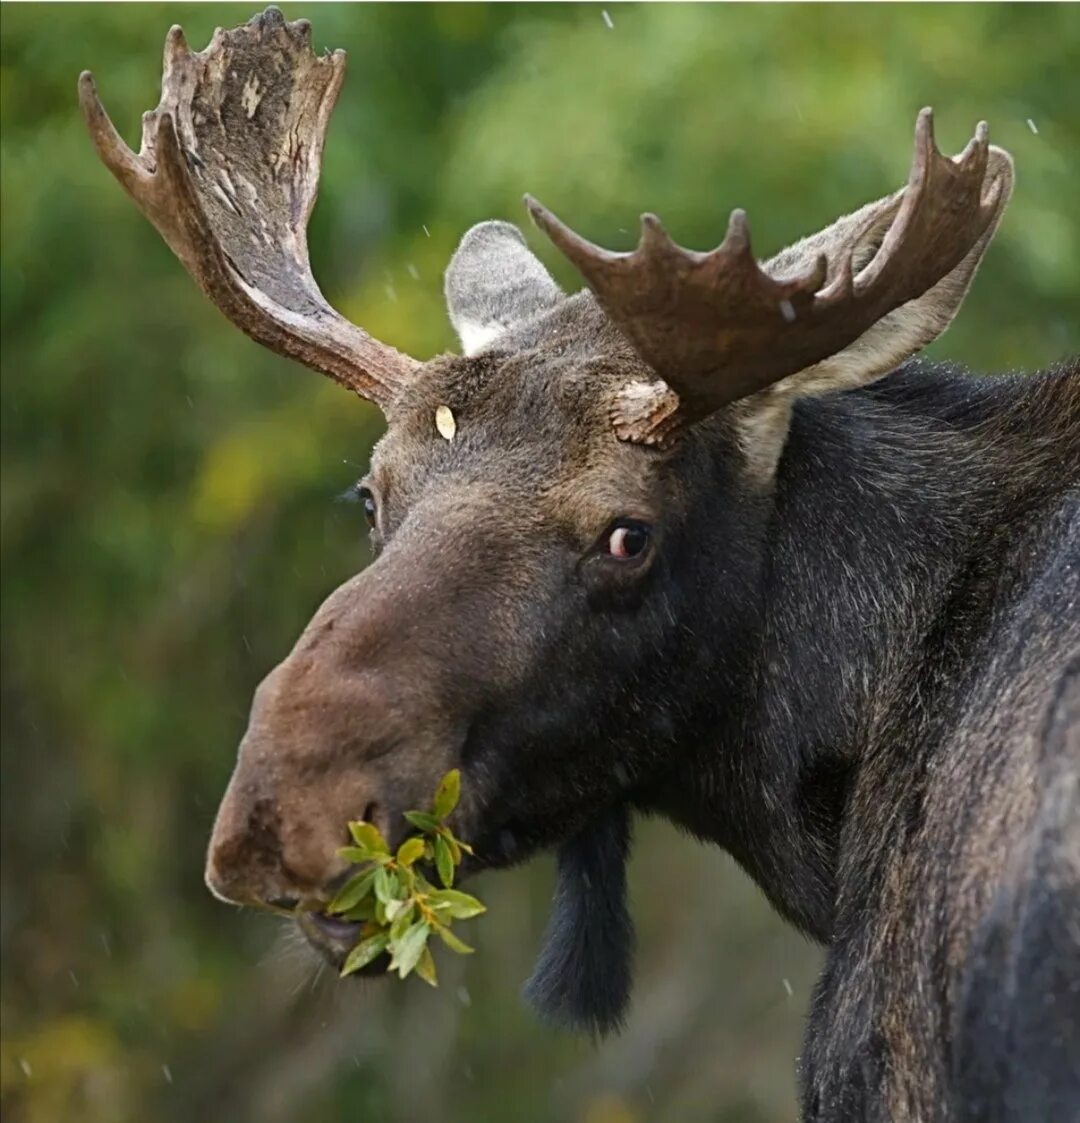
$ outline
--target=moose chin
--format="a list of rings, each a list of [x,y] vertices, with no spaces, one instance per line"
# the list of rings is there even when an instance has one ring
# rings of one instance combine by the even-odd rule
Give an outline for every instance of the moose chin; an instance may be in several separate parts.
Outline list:
[[[211,838],[205,878],[218,897],[255,907],[305,910],[304,932],[338,961],[355,932],[322,912],[345,872],[346,821],[371,819],[392,839],[447,769],[461,768],[464,794],[452,825],[476,846],[477,866],[510,866],[545,848],[557,851],[559,881],[545,946],[526,994],[545,1018],[600,1033],[619,1027],[630,992],[633,937],[624,881],[634,816],[659,814],[735,856],[784,918],[828,949],[812,1005],[800,1073],[806,1120],[1045,1121],[1080,1118],[1080,364],[1075,356],[1044,372],[989,379],[915,358],[956,316],[1013,192],[1013,163],[980,126],[958,157],[938,151],[929,109],[919,114],[907,184],[761,262],[752,251],[746,215],[734,211],[720,247],[704,254],[681,249],[650,214],[633,253],[611,253],[589,243],[530,198],[531,218],[585,279],[586,290],[565,295],[513,225],[486,221],[466,233],[446,271],[446,304],[463,352],[420,362],[375,339],[330,308],[311,274],[305,243],[327,125],[344,73],[344,52],[315,56],[306,22],[288,23],[272,8],[193,53],[177,27],[168,34],[162,102],[145,116],[139,153],[123,145],[84,73],[81,104],[100,157],[221,312],[253,339],[326,375],[383,410],[388,426],[358,487],[376,559],[327,598],[290,652],[261,684]]]

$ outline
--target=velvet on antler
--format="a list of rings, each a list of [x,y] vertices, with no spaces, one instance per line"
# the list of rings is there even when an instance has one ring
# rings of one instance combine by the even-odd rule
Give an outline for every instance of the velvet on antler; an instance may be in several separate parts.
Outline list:
[[[173,27],[166,38],[161,101],[143,117],[142,143],[137,155],[124,144],[103,108],[89,71],[79,81],[81,107],[99,156],[179,258],[198,285],[234,324],[259,342],[326,375],[386,409],[418,363],[372,337],[331,308],[316,284],[309,265],[306,226],[316,199],[325,132],[344,76],[345,54],[339,50],[320,58],[312,51],[308,21],[287,22],[273,6],[235,30],[217,30],[205,51],[191,52],[179,27]]]

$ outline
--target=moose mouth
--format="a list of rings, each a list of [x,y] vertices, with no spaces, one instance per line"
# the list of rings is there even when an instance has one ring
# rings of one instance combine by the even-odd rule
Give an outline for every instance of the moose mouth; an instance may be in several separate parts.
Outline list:
[[[361,923],[330,916],[321,912],[305,911],[297,913],[297,923],[302,933],[310,945],[337,970],[341,969],[348,954],[361,938]],[[389,957],[384,954],[362,969],[357,974],[370,977],[384,974],[389,963]]]
[[[339,971],[349,953],[361,939],[362,922],[345,919],[309,909],[296,912],[297,925],[310,946],[325,960]],[[458,883],[484,869],[506,868],[523,860],[539,847],[531,840],[525,842],[526,834],[519,823],[503,822],[478,842],[476,856],[467,856],[458,873]],[[376,977],[385,974],[390,960],[389,955],[385,953],[354,974],[361,977]]]

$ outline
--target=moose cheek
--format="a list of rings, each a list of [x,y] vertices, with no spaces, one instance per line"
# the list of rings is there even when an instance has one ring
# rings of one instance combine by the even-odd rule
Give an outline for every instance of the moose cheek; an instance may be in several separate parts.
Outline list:
[[[597,612],[633,612],[641,606],[654,582],[654,564],[651,556],[639,560],[621,561],[602,556],[593,556],[586,559],[579,568],[578,574],[590,609]]]

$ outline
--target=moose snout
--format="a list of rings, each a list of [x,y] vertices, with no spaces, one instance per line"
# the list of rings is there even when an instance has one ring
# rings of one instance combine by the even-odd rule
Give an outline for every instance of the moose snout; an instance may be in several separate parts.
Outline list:
[[[258,779],[251,779],[242,765],[236,771],[220,806],[208,849],[205,878],[209,890],[220,899],[236,904],[284,909],[324,903],[348,865],[336,852],[347,842],[346,825],[348,818],[375,817],[377,804],[357,792],[357,811],[328,799],[325,806],[319,806],[319,798],[302,794],[297,799]]]
[[[309,635],[257,688],[247,731],[240,746],[237,763],[216,818],[207,855],[205,880],[213,895],[233,903],[271,908],[316,907],[327,901],[349,865],[338,853],[349,842],[348,821],[362,819],[374,822],[392,844],[403,831],[406,823],[398,812],[409,807],[414,789],[430,793],[435,784],[426,772],[439,764],[439,747],[424,736],[424,729],[445,730],[446,723],[431,719],[423,699],[405,685],[401,676],[347,666],[334,645],[312,643]]]

